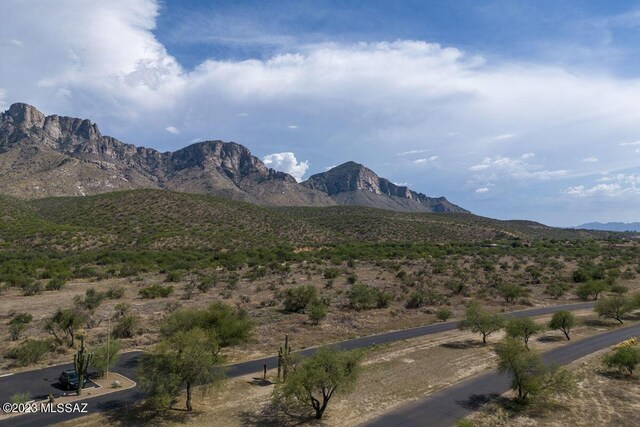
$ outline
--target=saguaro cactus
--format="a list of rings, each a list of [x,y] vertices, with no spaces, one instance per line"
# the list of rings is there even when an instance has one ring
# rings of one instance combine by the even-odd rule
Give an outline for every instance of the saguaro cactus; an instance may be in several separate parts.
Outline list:
[[[289,368],[289,364],[291,360],[291,348],[288,344],[288,335],[285,335],[285,342],[284,347],[280,346],[278,354],[278,380],[283,379],[281,380],[286,381],[287,376]]]
[[[81,394],[84,383],[84,379],[87,373],[88,368],[90,365],[93,358],[93,353],[86,352],[84,345],[84,336],[80,336],[81,345],[77,352],[74,356],[74,367],[78,380],[77,395]]]

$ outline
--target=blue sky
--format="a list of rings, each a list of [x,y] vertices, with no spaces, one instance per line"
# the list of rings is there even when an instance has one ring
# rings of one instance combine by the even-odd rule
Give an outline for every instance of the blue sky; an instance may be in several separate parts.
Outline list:
[[[443,195],[473,212],[490,217],[533,219],[553,225],[572,225],[592,221],[638,221],[640,208],[640,76],[640,2],[582,1],[168,1],[8,0],[0,27],[0,108],[19,101],[31,103],[46,113],[92,118],[103,132],[127,142],[171,151],[199,140],[220,139],[241,142],[271,165],[301,179],[348,160],[360,162],[393,181],[433,196]]]

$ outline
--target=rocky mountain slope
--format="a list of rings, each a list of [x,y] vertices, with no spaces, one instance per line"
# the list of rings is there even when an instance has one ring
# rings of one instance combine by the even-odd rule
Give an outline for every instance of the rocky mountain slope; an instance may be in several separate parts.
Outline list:
[[[299,185],[291,175],[268,168],[245,147],[231,142],[207,141],[194,144],[175,152],[161,153],[152,149],[126,144],[114,138],[102,135],[96,125],[87,120],[54,115],[46,116],[32,106],[25,104],[15,104],[0,116],[0,193],[28,199],[55,196],[89,195],[119,190],[146,188],[167,189],[187,192],[213,194],[237,200],[272,205],[328,206],[336,203],[325,194]]]
[[[101,134],[96,124],[88,120],[54,115],[46,116],[35,108],[23,103],[16,103],[0,116],[0,193],[24,199],[31,199],[55,196],[84,196],[122,190],[149,188],[218,195],[227,198],[264,205],[287,206],[308,206],[359,205],[401,211],[447,212],[467,212],[461,208],[448,202],[445,198],[432,198],[391,183],[360,164],[348,162],[325,173],[315,175],[301,184],[288,174],[270,169],[244,146],[232,142],[212,141],[200,142],[176,151],[162,153],[153,149],[131,145]]]
[[[408,212],[456,212],[463,213],[467,211],[451,203],[444,197],[433,198],[413,191],[404,186],[399,186],[392,183],[388,179],[378,177],[374,172],[362,165],[354,162],[348,162],[331,169],[326,172],[314,175],[302,183],[305,187],[321,191],[327,194],[340,205],[356,205]]]

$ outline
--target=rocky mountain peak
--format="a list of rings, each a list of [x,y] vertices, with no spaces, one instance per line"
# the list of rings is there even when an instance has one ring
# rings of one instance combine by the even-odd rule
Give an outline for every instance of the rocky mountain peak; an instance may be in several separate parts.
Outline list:
[[[22,125],[29,128],[35,126],[41,128],[43,127],[45,120],[45,115],[31,105],[24,103],[15,103],[10,106],[9,110],[5,113],[15,125]]]
[[[398,210],[415,211],[458,212],[467,212],[463,209],[452,204],[442,197],[434,198],[412,191],[408,187],[396,185],[385,178],[381,178],[370,169],[356,162],[350,161],[324,172],[314,175],[301,184],[326,193],[340,204],[352,204]]]

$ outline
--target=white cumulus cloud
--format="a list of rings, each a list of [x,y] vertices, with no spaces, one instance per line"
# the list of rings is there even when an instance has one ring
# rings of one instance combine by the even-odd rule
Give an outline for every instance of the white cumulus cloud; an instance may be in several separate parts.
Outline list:
[[[293,176],[296,180],[300,182],[309,167],[308,161],[302,161],[298,162],[293,152],[285,152],[281,153],[275,153],[264,156],[263,161],[268,167],[285,172]]]
[[[165,128],[166,131],[172,134],[178,134],[181,132],[176,127],[172,126],[169,126]]]

